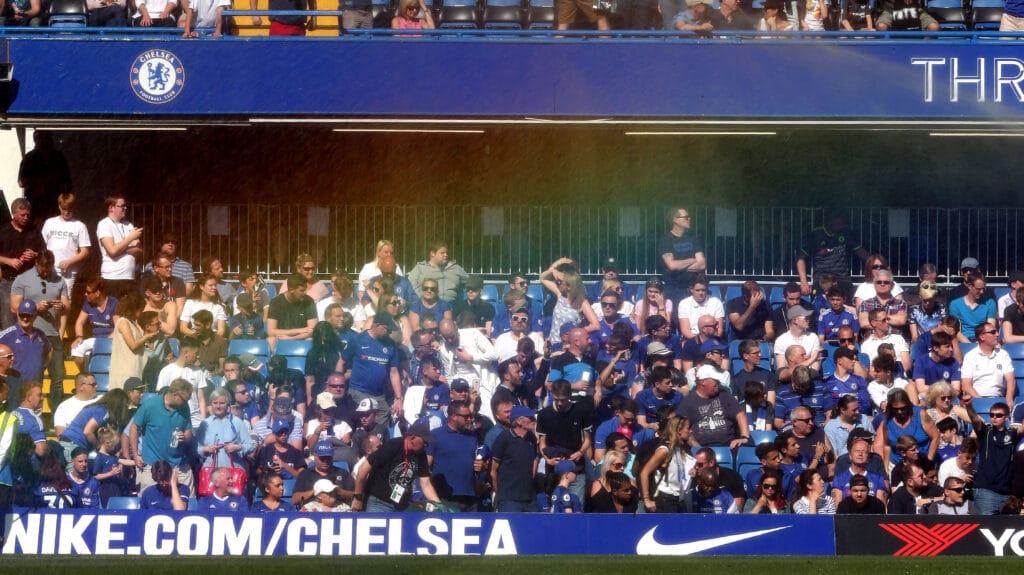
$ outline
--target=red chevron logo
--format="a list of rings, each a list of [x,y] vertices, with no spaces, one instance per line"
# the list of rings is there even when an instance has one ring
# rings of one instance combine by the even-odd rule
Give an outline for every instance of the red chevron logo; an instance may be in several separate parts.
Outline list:
[[[960,523],[940,524],[929,527],[919,523],[883,523],[878,526],[905,542],[904,546],[892,554],[896,556],[936,556],[962,538],[979,527],[977,523]]]

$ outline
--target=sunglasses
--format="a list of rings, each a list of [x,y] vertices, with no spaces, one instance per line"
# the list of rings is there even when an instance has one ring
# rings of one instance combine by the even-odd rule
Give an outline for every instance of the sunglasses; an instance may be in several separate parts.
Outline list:
[[[435,292],[439,289],[435,286],[423,286],[421,291],[428,292]]]
[[[45,281],[41,281],[41,291],[44,296],[47,292],[47,285]]]
[[[990,417],[991,419],[1000,418],[1006,418],[1008,414],[1004,413],[990,413]]]
[[[326,386],[331,389],[345,389],[347,385],[341,384],[330,384]]]
[[[809,423],[813,422],[813,418],[799,418],[797,419],[793,419],[794,422],[800,421],[799,422]]]
[[[13,352],[11,353],[0,355],[0,358],[9,359],[10,359],[14,357],[14,353]]]
[[[893,281],[881,280],[879,281],[874,281],[875,285],[893,285]]]
[[[762,489],[768,490],[767,489],[777,490],[779,486],[777,484],[773,483],[771,484],[762,484]]]
[[[881,269],[885,269],[886,267],[885,265],[881,264],[874,264],[871,269],[876,269],[874,270]]]
[[[947,396],[949,395],[945,396],[939,396],[938,399],[941,400],[946,401],[950,401],[952,400],[952,396]]]
[[[965,490],[965,488],[961,486],[960,487],[956,487],[948,488],[948,490],[957,493],[963,493]]]
[[[855,343],[855,338],[840,338],[838,339],[839,343]]]
[[[619,307],[617,303],[613,302],[601,302],[601,307],[604,308],[612,309],[616,309]]]

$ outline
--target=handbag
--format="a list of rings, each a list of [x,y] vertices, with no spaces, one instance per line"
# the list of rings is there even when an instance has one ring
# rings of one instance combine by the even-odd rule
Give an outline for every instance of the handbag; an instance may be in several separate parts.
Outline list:
[[[248,474],[244,468],[235,465],[233,459],[229,457],[229,494],[244,496],[246,492],[246,487],[248,480]],[[213,472],[217,469],[216,465],[203,467],[201,470],[198,485],[198,496],[203,497],[209,496],[214,493],[214,489],[212,479]],[[216,464],[221,447],[218,447],[213,454],[213,462]],[[231,415],[229,415],[229,422],[234,432],[235,430]],[[214,442],[219,444],[216,437]]]

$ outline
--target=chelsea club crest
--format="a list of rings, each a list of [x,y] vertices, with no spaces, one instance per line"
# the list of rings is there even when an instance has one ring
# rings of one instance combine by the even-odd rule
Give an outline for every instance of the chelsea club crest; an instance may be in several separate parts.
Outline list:
[[[184,86],[185,80],[185,71],[180,59],[172,53],[166,50],[154,49],[145,52],[139,55],[132,64],[130,72],[130,84],[135,94],[142,100],[152,104],[163,104],[169,102],[179,95]]]

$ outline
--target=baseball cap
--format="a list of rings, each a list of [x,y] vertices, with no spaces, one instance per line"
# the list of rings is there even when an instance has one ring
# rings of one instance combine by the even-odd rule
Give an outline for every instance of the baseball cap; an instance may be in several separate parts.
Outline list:
[[[554,467],[554,473],[560,476],[570,472],[575,472],[576,468],[576,464],[572,460],[564,459],[557,463]]]
[[[321,457],[333,457],[334,453],[334,448],[332,444],[328,441],[320,441],[315,444],[314,450],[314,454]]]
[[[468,290],[472,290],[477,291],[482,290],[484,284],[482,279],[477,276],[470,276],[465,282],[464,287]]]
[[[18,309],[18,315],[25,314],[35,315],[37,312],[37,307],[35,301],[25,298],[20,302]]]
[[[373,316],[373,324],[385,327],[390,331],[398,330],[398,328],[394,321],[393,317],[388,313],[381,311]]]
[[[694,7],[700,4],[714,5],[711,0],[687,0],[687,7]]]
[[[324,493],[331,493],[335,492],[336,486],[331,480],[327,479],[319,479],[314,483],[313,490],[313,495],[317,496]]]
[[[647,356],[674,356],[673,352],[666,346],[661,342],[657,341],[653,341],[648,345],[647,350]]]
[[[292,428],[292,424],[289,420],[285,419],[275,419],[271,426],[271,431],[276,434],[282,431],[290,431]]]
[[[616,258],[611,256],[604,260],[601,267],[602,271],[618,271],[619,267]]]
[[[696,380],[713,379],[721,384],[725,384],[725,372],[722,371],[710,365],[702,365],[696,372]]]
[[[467,380],[461,378],[457,378],[451,381],[450,390],[460,392],[466,392],[470,391],[470,385]]]
[[[800,305],[797,305],[790,308],[787,312],[787,320],[791,320],[790,321],[799,317],[807,317],[811,315],[813,311]]]
[[[704,355],[713,351],[718,351],[725,352],[728,348],[726,345],[716,338],[711,338],[702,343],[699,350],[700,354]]]
[[[521,405],[517,405],[512,408],[510,416],[511,421],[514,421],[520,417],[527,417],[531,419],[535,417],[535,412],[529,408]]]
[[[356,409],[356,413],[365,413],[370,412],[377,411],[378,407],[377,401],[371,398],[365,398],[361,400]]]
[[[629,439],[632,440],[634,433],[633,429],[628,426],[623,425],[616,429],[616,432],[621,434],[625,436]]]
[[[962,270],[971,270],[978,269],[980,265],[979,260],[973,257],[966,257],[961,261],[960,268]]]
[[[243,352],[238,356],[242,366],[251,371],[259,371],[264,367],[263,363],[253,354],[249,352]]]
[[[406,435],[413,437],[421,437],[426,443],[434,443],[434,438],[430,430],[429,425],[421,421],[418,421],[409,426]]]
[[[253,300],[251,295],[246,292],[243,292],[235,297],[236,306],[244,307],[248,307],[253,305]]]
[[[130,377],[125,380],[124,385],[124,389],[129,390],[133,390],[140,389],[145,390],[147,386],[140,378],[136,377]]]
[[[1011,273],[1008,278],[1008,284],[1011,284],[1015,282],[1019,282],[1024,283],[1024,271],[1019,271],[1019,270]]]

